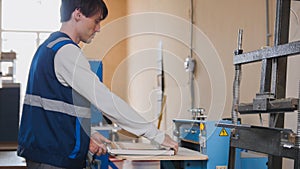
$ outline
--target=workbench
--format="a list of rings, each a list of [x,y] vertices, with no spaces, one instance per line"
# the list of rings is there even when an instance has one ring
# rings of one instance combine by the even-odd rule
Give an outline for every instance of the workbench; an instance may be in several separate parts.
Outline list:
[[[208,160],[208,156],[204,155],[197,151],[195,151],[181,147],[179,147],[179,150],[177,154],[173,156],[132,156],[128,155],[124,156],[115,156],[116,159],[121,160],[137,161],[142,162],[147,162],[160,161],[163,169],[163,166],[168,169],[173,168],[169,166],[175,166],[169,161],[183,161],[184,166],[185,169],[198,168],[204,165],[203,163],[204,163]],[[17,156],[16,151],[0,151],[0,169],[26,169],[26,163],[24,158]]]
[[[200,152],[188,149],[183,147],[179,147],[178,153],[176,155],[172,156],[158,156],[160,155],[154,156],[149,156],[129,155],[120,155],[114,156],[116,159],[121,160],[138,161],[141,163],[146,162],[144,163],[151,162],[160,161],[160,163],[161,169],[166,168],[170,169],[173,168],[180,168],[183,167],[184,169],[205,168],[206,168],[205,165],[208,159],[208,156],[200,153]],[[181,164],[177,163],[181,161]],[[178,167],[178,165],[182,166]]]
[[[158,155],[152,156],[148,156],[130,155],[118,155],[114,157],[120,160],[157,160],[202,160],[208,160],[208,156],[200,153],[200,152],[188,149],[183,147],[179,147],[178,153],[176,155],[172,156],[167,156],[163,155],[163,156]]]

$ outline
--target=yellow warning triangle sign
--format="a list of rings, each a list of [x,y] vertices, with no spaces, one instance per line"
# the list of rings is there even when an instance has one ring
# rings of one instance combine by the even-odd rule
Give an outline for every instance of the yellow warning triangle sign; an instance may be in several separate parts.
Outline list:
[[[226,130],[224,129],[226,128],[222,128],[221,132],[220,132],[219,136],[228,136],[228,134]]]

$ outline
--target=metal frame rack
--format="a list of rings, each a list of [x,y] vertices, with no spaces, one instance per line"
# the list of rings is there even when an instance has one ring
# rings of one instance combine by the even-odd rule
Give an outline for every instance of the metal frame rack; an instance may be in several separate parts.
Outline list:
[[[289,158],[294,160],[294,169],[300,169],[300,102],[300,90],[299,93],[299,98],[286,98],[286,84],[287,62],[287,58],[293,55],[300,54],[300,41],[288,43],[291,0],[277,0],[276,9],[276,16],[274,46],[272,47],[245,53],[244,54],[241,47],[242,31],[239,32],[239,37],[238,48],[235,52],[234,62],[235,70],[235,77],[233,85],[233,97],[232,116],[233,124],[216,124],[219,126],[231,128],[230,145],[228,169],[234,169],[236,148],[240,148],[257,152],[268,154],[268,169],[282,169],[282,158]],[[242,65],[259,61],[262,63],[261,72],[260,90],[254,99],[252,103],[242,104],[239,103],[239,94]],[[239,125],[237,122],[238,113],[243,114],[254,114],[269,113],[269,126],[267,127],[248,125]],[[296,133],[289,129],[284,129],[284,112],[298,112],[297,131]]]

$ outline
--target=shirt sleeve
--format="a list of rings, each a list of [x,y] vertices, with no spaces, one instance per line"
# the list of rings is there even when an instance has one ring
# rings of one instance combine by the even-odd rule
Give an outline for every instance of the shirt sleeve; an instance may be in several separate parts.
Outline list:
[[[122,128],[134,134],[139,136],[143,136],[160,144],[164,141],[164,133],[156,128],[153,123],[147,121],[140,115],[128,104],[123,100],[115,94],[110,91],[98,78],[95,73],[91,71],[88,61],[84,55],[80,48],[72,44],[67,44],[57,51],[54,62],[55,72],[58,79],[62,85],[69,86],[79,93],[91,102],[95,106],[101,111],[112,121],[118,124]]]

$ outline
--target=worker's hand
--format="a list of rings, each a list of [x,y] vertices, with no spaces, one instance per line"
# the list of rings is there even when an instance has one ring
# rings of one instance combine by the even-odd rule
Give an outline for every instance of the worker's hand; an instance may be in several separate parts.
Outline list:
[[[176,155],[178,151],[178,143],[172,139],[169,135],[165,134],[165,138],[162,144],[164,146],[172,148],[174,151]]]
[[[99,155],[103,155],[106,154],[107,151],[106,146],[107,143],[111,143],[111,141],[104,137],[104,136],[97,132],[96,132],[91,136],[89,148],[90,152],[99,156]]]

